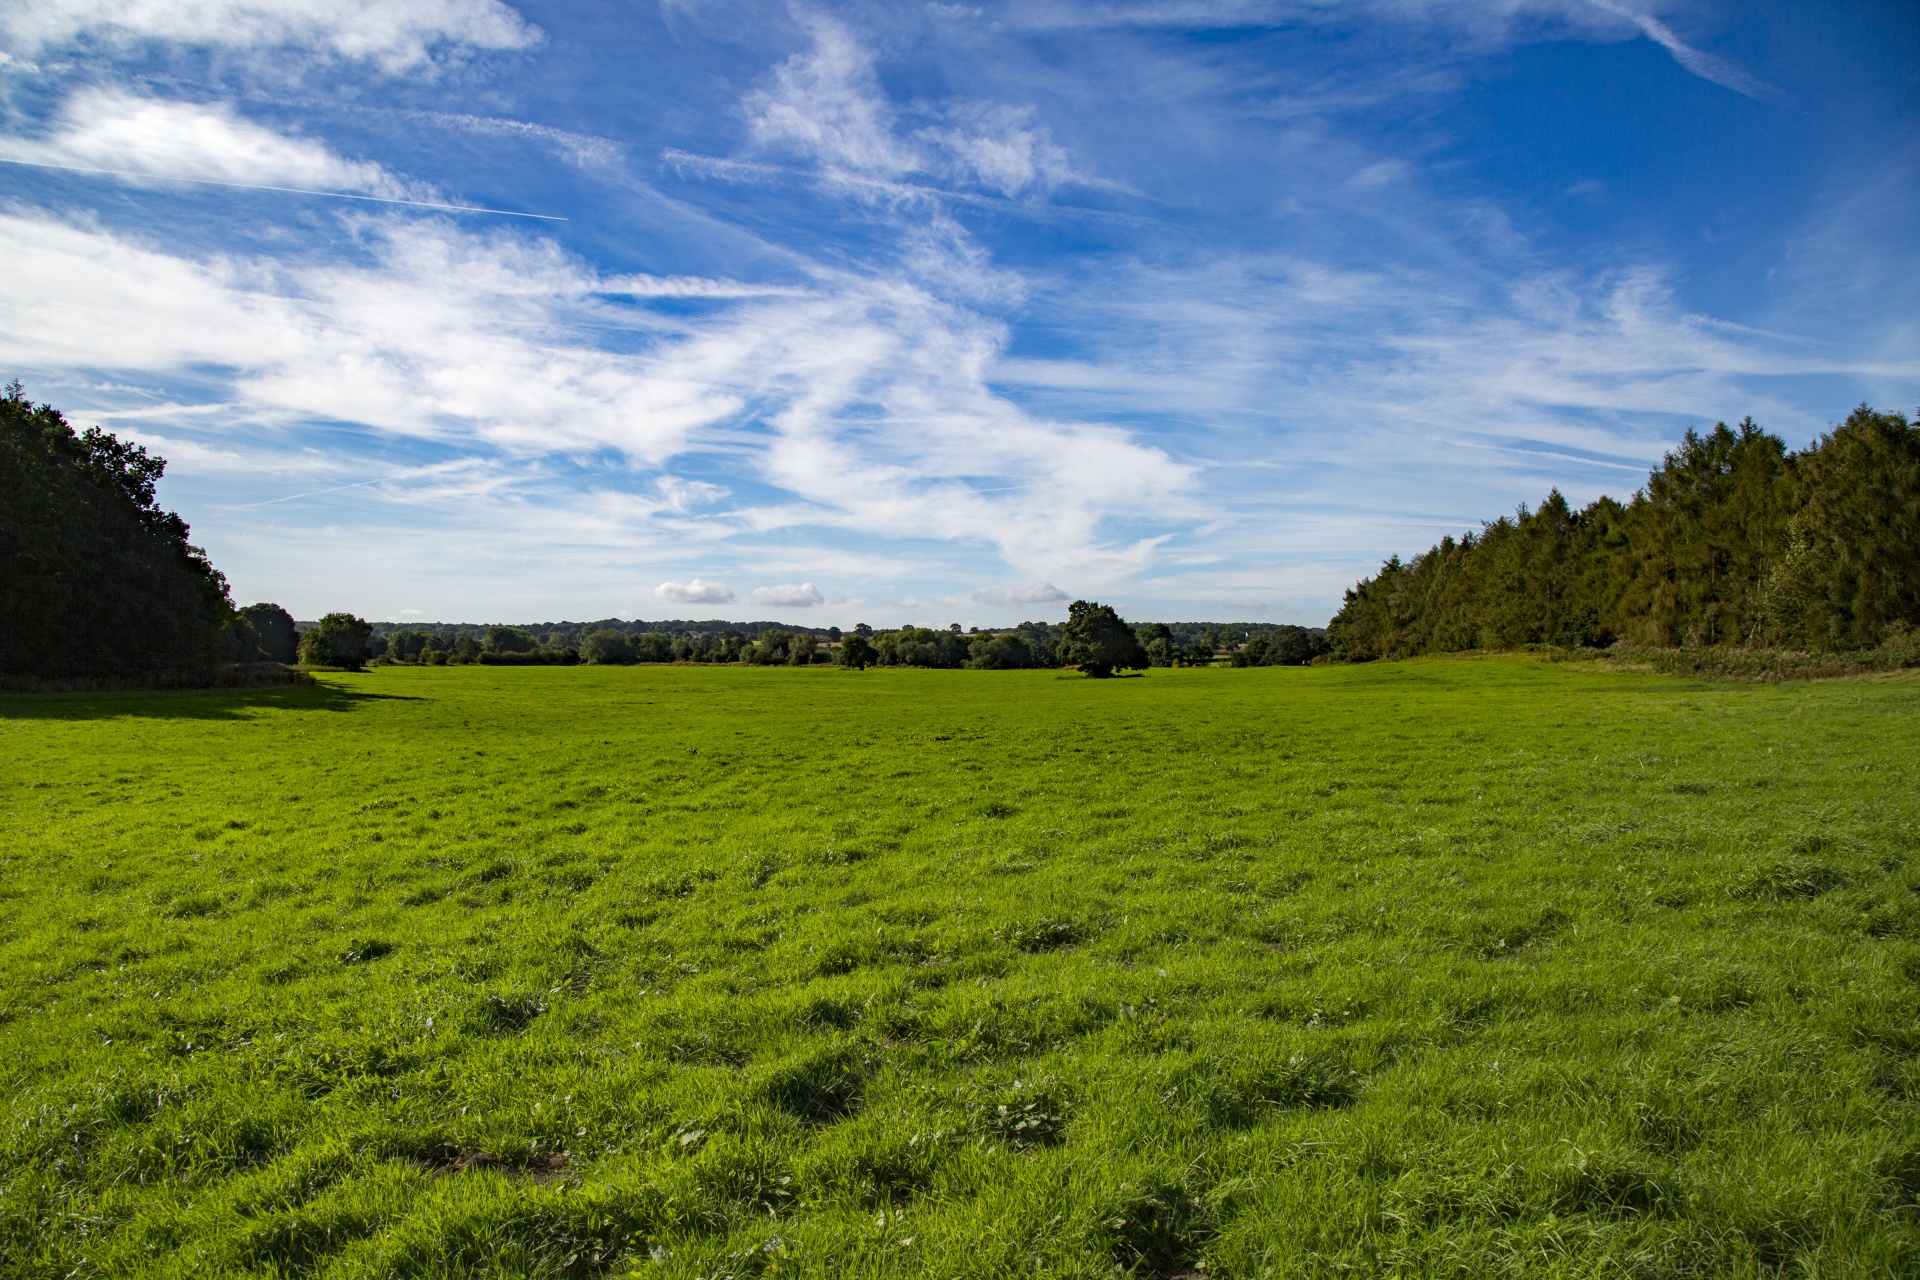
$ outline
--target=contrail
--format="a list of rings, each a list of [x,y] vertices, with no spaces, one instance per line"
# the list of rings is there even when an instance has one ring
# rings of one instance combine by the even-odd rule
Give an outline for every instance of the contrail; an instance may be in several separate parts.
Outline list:
[[[385,476],[366,481],[305,493],[290,495],[279,498],[233,507],[232,510],[245,510],[310,497],[333,493],[385,482],[400,477],[394,476]]]
[[[567,222],[567,217],[483,207],[431,202],[311,189],[226,181],[141,172],[76,166],[0,157],[0,163],[71,172],[173,182],[181,182],[230,188],[316,196],[443,210]]]

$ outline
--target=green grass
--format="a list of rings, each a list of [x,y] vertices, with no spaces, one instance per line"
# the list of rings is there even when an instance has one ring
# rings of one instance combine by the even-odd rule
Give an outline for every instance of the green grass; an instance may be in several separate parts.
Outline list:
[[[1920,1262],[1920,679],[1781,685],[1710,684],[1505,658],[1340,668],[1172,671],[1115,681],[1016,673],[665,668],[385,669],[305,688],[0,698],[0,1273],[10,1276],[162,1275],[1136,1276],[1913,1276]]]

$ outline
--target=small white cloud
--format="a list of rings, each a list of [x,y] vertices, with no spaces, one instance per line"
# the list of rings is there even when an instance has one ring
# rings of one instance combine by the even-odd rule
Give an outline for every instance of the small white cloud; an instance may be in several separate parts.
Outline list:
[[[728,495],[729,491],[724,487],[703,481],[689,480],[670,475],[663,475],[655,483],[655,489],[663,503],[676,512],[685,513],[692,507],[706,505]]]
[[[811,582],[797,584],[785,584],[754,589],[751,595],[753,604],[764,606],[793,607],[810,607],[824,603],[824,598]]]
[[[1024,587],[995,587],[976,590],[969,597],[975,604],[1002,606],[1022,604],[1058,603],[1069,599],[1069,594],[1048,582],[1040,582]]]
[[[734,602],[737,598],[735,593],[724,584],[704,581],[696,577],[685,583],[663,582],[656,587],[654,594],[663,601],[685,604],[721,604]]]

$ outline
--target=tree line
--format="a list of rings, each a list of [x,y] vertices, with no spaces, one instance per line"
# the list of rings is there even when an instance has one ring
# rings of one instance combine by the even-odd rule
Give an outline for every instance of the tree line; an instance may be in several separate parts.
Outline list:
[[[0,614],[0,677],[8,681],[112,679],[157,683],[195,683],[224,666],[270,659],[293,661],[294,620],[274,605],[235,609],[224,577],[190,541],[190,527],[176,514],[159,508],[155,491],[166,461],[95,427],[78,433],[52,405],[30,403],[17,380],[0,389]]]
[[[1403,562],[1396,556],[1350,590],[1327,630],[1334,657],[1354,661],[1473,649],[1506,649],[1533,644],[1604,647],[1618,641],[1649,647],[1728,646],[1822,651],[1870,649],[1908,634],[1920,621],[1920,428],[1899,413],[1881,413],[1863,405],[1806,449],[1795,452],[1751,421],[1689,433],[1626,503],[1605,496],[1576,511],[1555,488],[1535,511],[1525,508]]]
[[[705,624],[706,629],[659,630],[592,624],[546,628],[421,626],[386,628],[350,619],[369,633],[358,659],[417,665],[537,665],[679,663],[800,666],[822,664],[992,670],[1106,667],[1110,670],[1225,664],[1236,666],[1303,665],[1329,650],[1324,632],[1294,626],[1266,624],[1151,624],[1131,628],[1107,606],[1077,601],[1064,623],[1025,622],[1006,630],[905,627],[882,631],[862,623],[845,633],[839,628],[791,629],[772,624]],[[355,641],[348,640],[328,666],[352,659]],[[351,615],[331,615],[318,626],[346,627]]]

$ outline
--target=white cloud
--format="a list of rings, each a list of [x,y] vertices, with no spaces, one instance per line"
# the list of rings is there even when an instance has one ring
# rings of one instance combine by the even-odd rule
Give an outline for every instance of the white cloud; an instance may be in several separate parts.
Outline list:
[[[669,509],[683,514],[695,507],[709,505],[727,496],[729,492],[726,488],[708,482],[688,480],[670,475],[662,475],[654,483],[654,488],[661,500]]]
[[[1025,587],[1014,587],[1002,586],[982,589],[972,592],[969,598],[973,603],[997,606],[1009,606],[1019,604],[1059,603],[1070,599],[1068,594],[1050,583],[1042,582]]]
[[[654,466],[685,446],[691,431],[735,413],[739,400],[712,392],[707,372],[670,350],[651,359],[596,346],[608,331],[646,334],[651,321],[598,297],[599,278],[545,240],[466,234],[434,221],[363,222],[373,263],[283,264],[261,259],[181,257],[83,225],[20,213],[0,215],[0,241],[16,287],[48,290],[62,301],[38,317],[0,310],[0,351],[18,368],[107,368],[163,373],[204,367],[231,370],[227,397],[236,408],[273,421],[346,420],[391,433],[488,447],[519,455],[609,449]]]
[[[15,52],[33,55],[89,39],[117,42],[154,41],[245,49],[294,47],[351,59],[370,60],[393,72],[419,66],[444,47],[512,51],[538,42],[540,33],[499,0],[11,0],[0,12],[0,30]]]
[[[412,189],[377,164],[344,159],[316,140],[289,136],[238,117],[226,103],[199,104],[155,99],[105,87],[78,91],[65,101],[45,139],[0,139],[0,156],[33,162],[117,171],[124,174],[362,193],[397,199],[432,194]]]
[[[696,577],[685,583],[663,582],[656,587],[654,593],[657,598],[670,603],[691,604],[722,604],[735,602],[737,595],[724,584],[704,581]]]
[[[926,122],[912,128],[881,90],[871,56],[843,25],[825,17],[810,16],[806,22],[813,44],[775,67],[767,86],[748,95],[744,105],[753,134],[760,147],[798,153],[817,163],[821,177],[860,191],[894,197],[927,194],[916,183],[949,182],[1011,197],[1077,179],[1065,154],[1027,108],[996,102],[954,103]],[[683,159],[735,177],[752,178],[753,169],[738,162],[687,156]]]
[[[796,584],[788,584],[756,588],[751,593],[752,603],[761,606],[794,607],[801,608],[810,607],[824,603],[824,598],[811,582]]]
[[[716,312],[670,317],[606,301],[608,282],[543,239],[460,232],[438,221],[360,221],[372,263],[288,265],[253,259],[178,257],[99,230],[42,216],[0,215],[0,241],[15,287],[59,302],[34,315],[0,312],[0,354],[16,369],[83,368],[159,374],[195,369],[231,369],[226,401],[268,421],[334,420],[518,457],[607,450],[649,468],[693,448],[727,447],[765,482],[792,496],[732,509],[730,529],[754,532],[810,525],[888,536],[978,540],[1033,576],[1121,572],[1151,553],[1146,544],[1106,545],[1107,519],[1183,511],[1192,471],[1119,428],[1036,417],[995,393],[985,379],[1007,336],[1000,323],[941,299],[911,280],[820,271],[810,293],[742,298]],[[660,491],[683,511],[698,490]]]
[[[774,69],[769,87],[749,94],[745,102],[750,127],[761,144],[793,148],[813,156],[828,168],[871,177],[900,177],[920,167],[923,161],[913,148],[895,136],[890,105],[881,94],[870,56],[839,23],[818,16],[807,22],[814,42],[809,50],[794,55]]]

